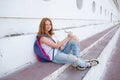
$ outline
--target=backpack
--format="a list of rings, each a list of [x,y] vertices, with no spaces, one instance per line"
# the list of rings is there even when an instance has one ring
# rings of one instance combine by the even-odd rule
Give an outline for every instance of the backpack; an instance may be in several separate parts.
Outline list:
[[[37,35],[35,42],[34,43],[34,51],[36,55],[38,61],[45,62],[52,62],[50,59],[49,54],[48,56],[42,47],[40,43],[40,39],[39,41],[40,37],[39,39]],[[54,48],[53,50],[53,57],[54,55]]]

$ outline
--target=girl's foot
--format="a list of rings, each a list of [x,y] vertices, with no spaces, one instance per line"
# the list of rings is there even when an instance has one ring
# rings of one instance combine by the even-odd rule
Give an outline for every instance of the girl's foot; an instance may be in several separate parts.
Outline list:
[[[78,70],[82,71],[86,69],[87,68],[91,68],[89,67],[95,66],[100,63],[99,62],[99,61],[95,59],[90,59],[92,60],[86,60],[87,66],[88,67],[84,67],[73,65],[72,66]]]
[[[86,69],[86,67],[76,66],[76,69],[82,71]]]
[[[82,71],[86,69],[86,67],[76,66],[77,65],[72,65],[72,67],[76,68],[78,70]]]
[[[99,61],[95,59],[91,59],[93,60],[89,60],[85,61],[87,62],[87,67],[90,67],[95,66],[100,63],[99,62]]]

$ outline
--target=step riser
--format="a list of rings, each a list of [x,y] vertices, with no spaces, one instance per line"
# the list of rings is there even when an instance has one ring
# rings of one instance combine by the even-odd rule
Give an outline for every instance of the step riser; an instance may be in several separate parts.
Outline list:
[[[102,74],[103,76],[106,70],[107,66],[108,65],[106,65],[108,60],[109,60],[116,46],[117,40],[120,34],[120,28],[119,28],[114,36],[109,43],[102,52],[100,56],[99,55],[98,59],[100,62],[100,64],[99,65],[92,68],[91,68],[84,78],[83,80],[102,80]]]
[[[64,72],[69,67],[69,64],[66,64],[66,65],[62,66],[62,69],[58,69],[57,71],[55,71],[55,73],[53,73],[47,76],[46,78],[44,78],[43,80],[57,80],[57,77],[61,74],[62,74],[62,72]],[[105,36],[107,36],[109,33],[116,29],[116,27],[114,28],[112,30],[107,33],[105,35],[95,42],[94,43],[82,51],[81,53],[81,56],[85,55],[85,53],[87,53],[88,50],[91,49],[93,46],[97,45],[98,43],[101,42],[103,38],[104,39]],[[64,68],[64,67],[66,67]],[[59,70],[61,70],[59,71]],[[58,73],[60,73],[58,74]],[[63,70],[64,69],[64,70]],[[56,74],[57,73],[57,74]],[[54,75],[55,75],[55,76]],[[54,77],[53,77],[54,76]]]

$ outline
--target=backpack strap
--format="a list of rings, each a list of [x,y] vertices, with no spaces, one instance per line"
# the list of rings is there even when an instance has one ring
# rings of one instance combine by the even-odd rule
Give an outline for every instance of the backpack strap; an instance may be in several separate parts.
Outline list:
[[[40,38],[44,36],[49,38],[55,43],[56,43],[54,39],[51,37],[50,38],[47,34],[43,34],[39,36],[37,36],[38,41],[39,39],[40,41]],[[54,56],[55,48],[52,48],[53,50],[52,60],[54,60]]]

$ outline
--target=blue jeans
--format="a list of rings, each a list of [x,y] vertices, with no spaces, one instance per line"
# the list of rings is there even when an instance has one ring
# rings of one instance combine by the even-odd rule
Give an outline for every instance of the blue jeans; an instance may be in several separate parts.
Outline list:
[[[62,50],[58,50],[58,51],[54,58],[53,62],[58,63],[70,63],[76,66],[86,67],[87,65],[85,61],[80,58],[80,47],[79,43],[73,41],[69,41],[66,45],[64,49]],[[77,59],[79,60],[75,60],[75,57],[79,58]],[[72,54],[70,53],[72,50]]]

